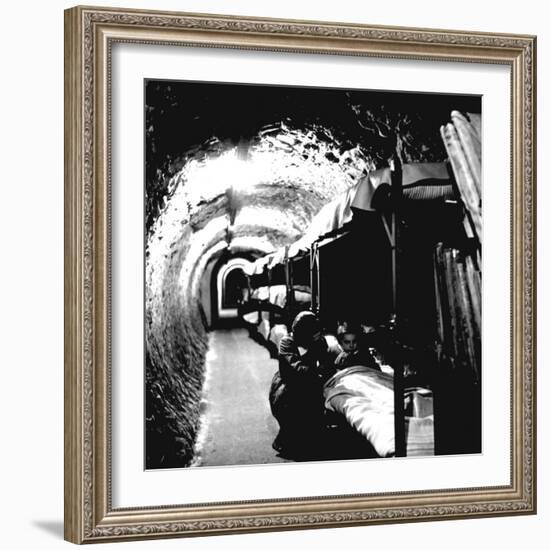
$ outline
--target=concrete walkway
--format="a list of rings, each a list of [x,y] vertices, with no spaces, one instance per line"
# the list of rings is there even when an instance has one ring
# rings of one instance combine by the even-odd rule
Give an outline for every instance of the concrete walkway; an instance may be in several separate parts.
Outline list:
[[[267,350],[249,338],[246,329],[217,330],[210,334],[210,342],[206,365],[206,379],[203,400],[204,411],[202,416],[195,465],[210,466],[286,462],[283,458],[277,456],[271,445],[278,431],[278,426],[270,411],[268,397],[271,380],[277,369],[277,361],[270,358]]]

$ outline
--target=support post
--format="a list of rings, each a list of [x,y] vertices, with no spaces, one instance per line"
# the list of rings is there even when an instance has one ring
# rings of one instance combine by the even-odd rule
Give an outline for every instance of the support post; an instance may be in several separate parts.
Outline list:
[[[285,273],[286,295],[286,307],[285,305],[286,313],[286,320],[287,328],[289,328],[292,322],[292,318],[294,309],[294,297],[292,272],[290,260],[288,254],[288,246],[286,246],[285,249],[284,265]]]
[[[272,280],[272,273],[271,269],[266,266],[265,268],[267,272],[267,276],[268,298],[268,303],[271,292]],[[273,325],[273,311],[271,307],[270,306],[268,314],[269,328],[271,329]]]
[[[319,312],[319,289],[318,282],[319,284],[318,253],[318,242],[312,242],[310,250],[310,276],[311,298],[311,309],[313,313],[318,314]]]
[[[392,169],[391,178],[392,202],[391,225],[392,241],[392,303],[393,307],[392,318],[390,322],[390,329],[393,334],[393,350],[394,388],[394,425],[395,447],[395,457],[401,457],[406,456],[406,441],[404,397],[403,363],[399,325],[399,296],[398,292],[399,274],[399,254],[401,242],[400,235],[400,213],[402,198],[402,168],[400,162],[396,155]]]

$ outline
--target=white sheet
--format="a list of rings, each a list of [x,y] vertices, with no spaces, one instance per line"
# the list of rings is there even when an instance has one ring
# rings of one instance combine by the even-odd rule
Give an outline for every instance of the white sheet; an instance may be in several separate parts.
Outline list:
[[[353,366],[340,371],[325,383],[325,406],[329,409],[344,415],[349,423],[360,433],[366,437],[380,456],[387,457],[395,454],[393,377],[380,371],[365,366]],[[433,414],[424,417],[406,416],[406,456],[425,456],[434,454]],[[409,414],[420,414],[433,411],[431,391],[423,389],[411,388],[405,391],[405,400],[417,405],[409,408]]]

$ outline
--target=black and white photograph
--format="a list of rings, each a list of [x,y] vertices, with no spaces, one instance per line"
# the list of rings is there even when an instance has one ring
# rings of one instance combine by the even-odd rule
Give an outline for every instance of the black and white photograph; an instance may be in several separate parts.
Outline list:
[[[383,90],[319,88],[163,80],[144,81],[145,115],[144,279],[145,283],[145,469],[227,466],[336,460],[355,460],[481,453],[481,286],[482,258],[481,97]]]
[[[103,550],[224,550],[339,549],[458,550],[483,548],[544,550],[550,539],[550,497],[545,466],[550,456],[550,377],[544,365],[550,361],[550,224],[550,164],[545,161],[550,139],[550,29],[547,4],[530,0],[502,6],[468,0],[455,7],[437,0],[378,2],[321,2],[230,0],[106,0],[90,5],[35,1],[6,3],[3,28],[2,145],[3,158],[2,390],[1,514],[6,550],[64,550],[81,543]]]

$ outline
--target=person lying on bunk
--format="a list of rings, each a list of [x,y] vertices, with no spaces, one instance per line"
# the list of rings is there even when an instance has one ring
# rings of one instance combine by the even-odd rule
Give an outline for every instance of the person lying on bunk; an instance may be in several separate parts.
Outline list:
[[[269,397],[271,409],[280,426],[279,432],[273,443],[273,447],[280,455],[298,459],[313,458],[319,455],[322,447],[325,427],[323,389],[323,385],[334,373],[334,356],[321,333],[321,326],[315,314],[305,310],[297,315],[292,325],[292,332],[280,341],[278,357],[279,368],[273,379]]]
[[[342,351],[335,360],[335,367],[338,371],[351,366],[366,366],[377,370],[381,370],[373,355],[369,350],[367,339],[368,336],[360,325],[356,325],[346,321],[344,321],[337,326],[337,338]]]

